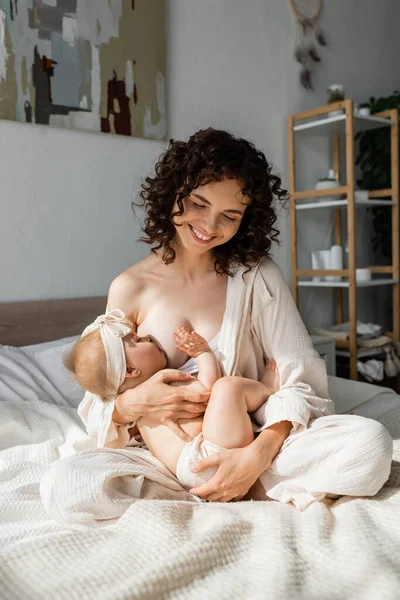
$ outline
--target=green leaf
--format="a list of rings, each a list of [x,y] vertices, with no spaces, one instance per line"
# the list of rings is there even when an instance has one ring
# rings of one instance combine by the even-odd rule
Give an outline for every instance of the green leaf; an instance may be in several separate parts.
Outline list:
[[[384,127],[377,129],[360,132],[354,137],[358,144],[358,152],[355,163],[361,171],[357,184],[363,189],[373,190],[391,187],[391,140],[389,128]],[[372,244],[374,251],[379,249],[386,258],[391,258],[391,233],[392,229],[391,212],[387,207],[371,207],[371,212],[373,216],[372,223],[374,230],[374,234],[372,238]],[[371,108],[371,114],[394,108],[400,108],[400,90],[395,90],[391,96],[378,98],[370,97],[369,102],[365,104]]]

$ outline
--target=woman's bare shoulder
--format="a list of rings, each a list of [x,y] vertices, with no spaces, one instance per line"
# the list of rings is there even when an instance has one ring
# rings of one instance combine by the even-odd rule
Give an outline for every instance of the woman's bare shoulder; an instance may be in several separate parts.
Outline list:
[[[107,304],[109,310],[117,308],[121,309],[130,319],[136,322],[137,310],[138,312],[141,300],[147,288],[146,279],[146,274],[151,266],[151,256],[146,258],[128,268],[115,278],[110,285]]]

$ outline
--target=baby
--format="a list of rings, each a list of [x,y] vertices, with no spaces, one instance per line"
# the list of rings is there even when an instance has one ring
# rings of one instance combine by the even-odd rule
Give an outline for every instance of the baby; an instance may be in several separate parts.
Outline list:
[[[198,369],[198,379],[178,384],[197,391],[212,391],[204,416],[191,419],[180,419],[179,424],[192,440],[186,443],[169,428],[155,421],[149,416],[141,417],[136,424],[143,439],[151,453],[176,475],[181,484],[189,490],[209,480],[216,471],[215,467],[196,474],[189,469],[194,462],[224,448],[237,448],[249,445],[255,438],[249,413],[256,411],[279,387],[279,375],[274,361],[267,361],[266,370],[261,382],[239,377],[222,377],[218,361],[205,338],[180,326],[173,334],[177,349],[195,359]],[[87,327],[65,360],[65,364],[83,388],[103,402],[114,398],[125,390],[138,386],[167,365],[167,356],[151,336],[139,337],[132,329],[132,325],[121,310],[113,310],[97,318],[93,324]]]

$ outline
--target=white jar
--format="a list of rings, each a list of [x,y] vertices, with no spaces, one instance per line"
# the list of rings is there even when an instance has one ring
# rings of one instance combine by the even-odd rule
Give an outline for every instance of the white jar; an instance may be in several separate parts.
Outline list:
[[[371,280],[372,278],[372,273],[370,269],[368,268],[357,268],[356,271],[356,282],[358,283],[367,282]]]

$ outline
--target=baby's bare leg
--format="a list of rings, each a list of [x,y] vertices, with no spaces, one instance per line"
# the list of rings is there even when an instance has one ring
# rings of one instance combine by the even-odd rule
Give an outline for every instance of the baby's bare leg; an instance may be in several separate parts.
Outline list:
[[[172,472],[176,475],[176,467],[180,454],[187,443],[180,438],[168,427],[152,420],[146,417],[141,417],[137,424],[139,431],[151,453],[167,467]],[[180,419],[179,424],[185,432],[193,438],[201,432],[203,417],[199,417],[192,419]]]
[[[226,448],[237,448],[249,445],[254,439],[254,435],[251,421],[248,412],[255,412],[269,397],[269,391],[263,384],[253,380],[239,377],[223,377],[214,384],[204,417],[203,426],[203,433],[206,440]]]
[[[180,455],[186,443],[173,432],[170,428],[155,421],[150,417],[143,417],[138,420],[137,424],[139,431],[151,453],[157,458],[171,471],[176,475],[176,466]],[[202,429],[203,416],[187,419],[179,419],[179,424],[186,433],[192,438],[201,433]],[[174,386],[181,387],[195,391],[204,392],[204,387],[197,379],[189,383],[188,382],[171,384]]]

